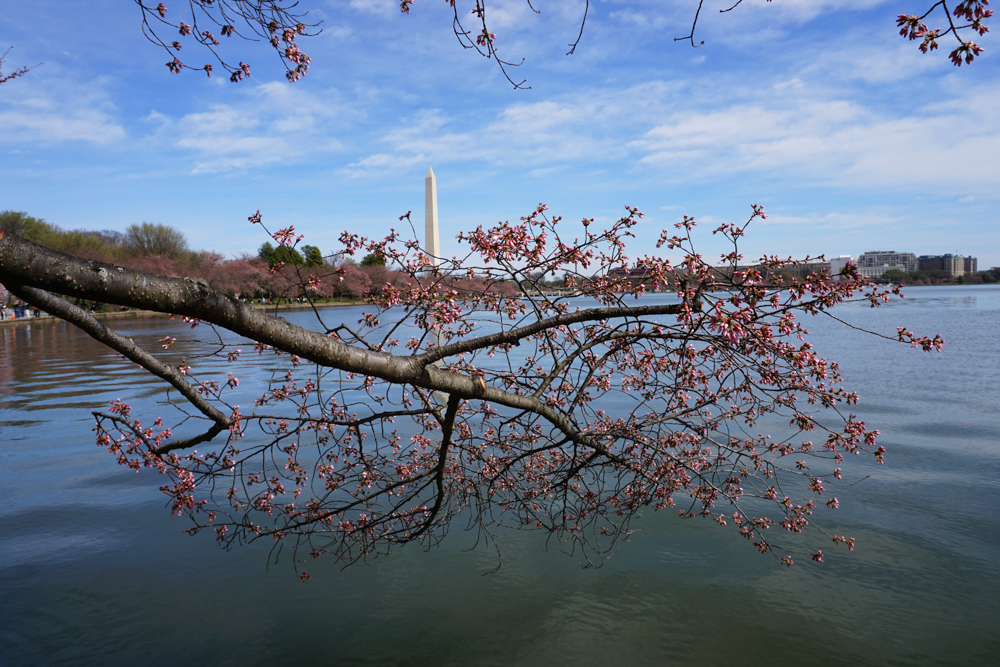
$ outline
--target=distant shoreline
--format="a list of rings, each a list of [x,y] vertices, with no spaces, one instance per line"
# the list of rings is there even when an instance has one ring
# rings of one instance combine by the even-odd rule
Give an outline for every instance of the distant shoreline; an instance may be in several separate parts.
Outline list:
[[[135,319],[151,317],[169,317],[169,314],[148,310],[130,310],[126,311],[117,311],[92,313],[97,320],[104,320]],[[11,318],[12,308],[7,308],[8,317],[0,321],[0,328],[9,328],[58,321],[65,321],[61,318],[43,313],[38,317],[31,317]],[[311,305],[307,303],[295,304],[287,304],[261,306],[260,304],[250,306],[254,309],[269,312],[291,310],[302,310],[311,309]],[[344,307],[349,306],[363,305],[364,301],[345,301],[341,302],[327,302],[314,304],[316,308]]]
[[[143,310],[129,310],[97,313],[93,313],[94,317],[99,320],[134,319],[150,317],[168,317],[168,314],[155,311]],[[25,325],[40,324],[51,321],[64,321],[57,317],[45,314],[38,317],[28,317],[11,319],[12,308],[7,308],[8,317],[0,322],[0,328],[12,328]],[[250,305],[253,309],[267,312],[311,309],[311,305],[307,303],[291,304],[286,304],[262,306],[258,304]],[[999,283],[938,283],[917,285],[902,283],[901,288],[944,287],[968,287],[995,286]],[[363,300],[315,303],[315,308],[330,308],[365,305]]]

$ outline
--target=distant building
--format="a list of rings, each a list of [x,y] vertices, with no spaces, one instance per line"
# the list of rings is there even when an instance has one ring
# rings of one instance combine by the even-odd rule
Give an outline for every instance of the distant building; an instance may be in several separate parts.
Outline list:
[[[874,278],[882,276],[887,271],[893,269],[908,272],[917,271],[920,262],[914,253],[901,253],[894,251],[867,251],[858,258],[857,264],[859,272],[865,277]]]
[[[839,276],[848,263],[856,263],[850,255],[841,255],[835,258],[831,258],[829,271],[831,276],[833,276],[835,281],[841,281]]]
[[[928,272],[937,271],[942,271],[951,277],[955,277],[963,275],[970,272],[970,267],[974,273],[977,265],[977,259],[971,256],[967,258],[960,255],[947,254],[943,255],[927,255],[919,257],[919,270]]]
[[[645,280],[651,280],[652,277],[646,268],[637,268],[631,269],[623,267],[617,267],[609,270],[607,274],[609,278],[626,278],[633,282],[641,282]]]
[[[944,262],[942,256],[934,255],[924,255],[919,257],[919,270],[927,272],[938,271],[944,271]]]
[[[890,251],[866,251],[856,259],[849,255],[841,255],[831,258],[828,262],[812,261],[808,263],[777,268],[766,269],[760,265],[743,265],[735,267],[736,270],[756,269],[761,273],[764,281],[768,282],[776,278],[776,274],[784,274],[784,279],[793,278],[801,280],[813,273],[820,273],[824,271],[835,281],[841,280],[840,275],[849,263],[855,265],[860,275],[869,278],[881,278],[886,271],[893,270],[909,273],[919,271],[945,271],[949,277],[975,274],[978,270],[978,261],[977,257],[947,254],[943,255],[926,255],[918,257],[913,253]],[[721,278],[731,278],[733,267],[713,267],[713,271]],[[622,274],[623,270],[611,271],[611,274]],[[642,276],[630,275],[632,279]]]
[[[801,282],[812,274],[820,274],[825,273],[829,276],[833,275],[830,262],[816,261],[811,261],[803,264],[789,264],[780,268],[772,267],[766,267],[760,264],[732,266],[728,265],[712,267],[712,271],[717,279],[725,282],[733,279],[734,271],[743,272],[753,269],[760,274],[760,280],[767,284],[778,284],[793,279]],[[613,271],[608,274],[613,274],[617,271]]]
[[[816,261],[803,264],[785,267],[781,272],[790,273],[794,278],[803,279],[814,273],[818,274],[825,271],[829,276],[831,273],[831,262]]]

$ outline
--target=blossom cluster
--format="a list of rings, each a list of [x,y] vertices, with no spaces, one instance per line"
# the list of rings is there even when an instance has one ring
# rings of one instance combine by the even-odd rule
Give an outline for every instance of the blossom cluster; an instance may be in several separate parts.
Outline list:
[[[948,56],[954,65],[970,64],[983,52],[983,48],[971,41],[963,40],[959,33],[970,30],[981,36],[990,31],[984,22],[992,17],[993,11],[985,8],[989,5],[989,0],[962,0],[956,4],[953,10],[949,12],[947,0],[940,0],[922,15],[900,14],[897,18],[897,25],[900,29],[900,35],[911,40],[920,40],[919,50],[924,54],[939,48],[937,40],[947,34],[952,34],[959,43]],[[936,11],[940,7],[947,22],[947,28],[930,29],[923,20]],[[969,22],[963,25],[956,24],[955,19]]]
[[[214,67],[211,63],[200,66],[190,66],[177,57],[184,45],[182,40],[189,38],[208,50],[228,74],[231,82],[239,82],[250,75],[250,65],[241,61],[233,64],[222,57],[219,50],[220,42],[213,31],[217,29],[221,36],[259,39],[268,43],[286,67],[286,78],[294,83],[307,73],[311,60],[295,41],[298,37],[318,34],[318,24],[304,23],[306,12],[295,12],[295,2],[290,5],[279,0],[196,0],[186,5],[181,11],[187,11],[186,20],[173,21],[168,15],[170,10],[163,1],[155,5],[144,0],[135,0],[142,11],[143,33],[150,41],[166,50],[171,59],[165,65],[171,73],[179,73],[185,69],[198,69],[211,76]],[[172,40],[160,35],[174,30],[180,38]]]

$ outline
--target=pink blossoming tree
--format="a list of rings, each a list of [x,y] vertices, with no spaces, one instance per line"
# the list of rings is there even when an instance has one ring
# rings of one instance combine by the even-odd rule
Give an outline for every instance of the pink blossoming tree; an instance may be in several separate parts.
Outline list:
[[[397,278],[371,294],[359,322],[311,331],[253,309],[200,280],[171,278],[65,256],[6,233],[0,240],[0,280],[19,298],[66,319],[157,376],[183,396],[207,426],[195,433],[189,415],[137,415],[123,402],[97,414],[98,441],[129,468],[153,467],[165,476],[173,513],[190,517],[193,532],[210,528],[222,546],[263,539],[292,547],[297,561],[329,554],[349,564],[410,542],[435,543],[459,515],[487,539],[504,527],[544,530],[592,562],[600,562],[629,532],[630,520],[642,511],[671,509],[685,517],[703,516],[735,529],[757,549],[791,563],[795,553],[822,560],[822,540],[853,548],[853,539],[824,530],[816,513],[836,508],[843,459],[864,453],[883,460],[876,432],[849,412],[858,397],[842,387],[838,367],[812,350],[800,317],[822,315],[848,298],[863,298],[874,307],[889,298],[849,268],[838,280],[816,273],[780,291],[768,286],[767,275],[795,262],[768,257],[746,269],[737,245],[747,226],[723,225],[714,231],[730,240],[734,248],[714,267],[694,251],[691,218],[662,233],[659,246],[685,255],[678,263],[655,257],[628,258],[625,243],[642,214],[633,209],[607,230],[593,231],[588,219],[572,234],[542,206],[521,220],[459,235],[467,254],[435,266],[417,244],[394,232],[380,240],[344,233],[342,253],[382,258]],[[241,350],[222,344],[216,353],[234,368],[223,377],[209,379],[181,359],[169,362],[138,347],[56,293],[176,314],[196,325],[222,327],[256,341],[254,353],[275,356],[284,366],[251,405],[237,406],[226,398],[239,386]],[[753,435],[753,425],[761,418],[789,423],[785,437]],[[573,297],[551,291],[529,276],[563,274]],[[896,340],[928,350],[944,343],[899,330]],[[641,297],[654,289],[675,294],[675,303],[647,304]],[[294,245],[301,239],[290,227],[270,235],[281,244]],[[303,274],[304,294],[321,278]],[[766,215],[755,206],[750,220]]]

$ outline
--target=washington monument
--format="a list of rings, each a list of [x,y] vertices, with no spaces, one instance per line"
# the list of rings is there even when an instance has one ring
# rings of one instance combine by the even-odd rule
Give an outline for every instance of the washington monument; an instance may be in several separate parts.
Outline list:
[[[425,250],[430,257],[432,265],[440,266],[440,251],[437,196],[436,179],[433,169],[429,168],[425,180]]]

